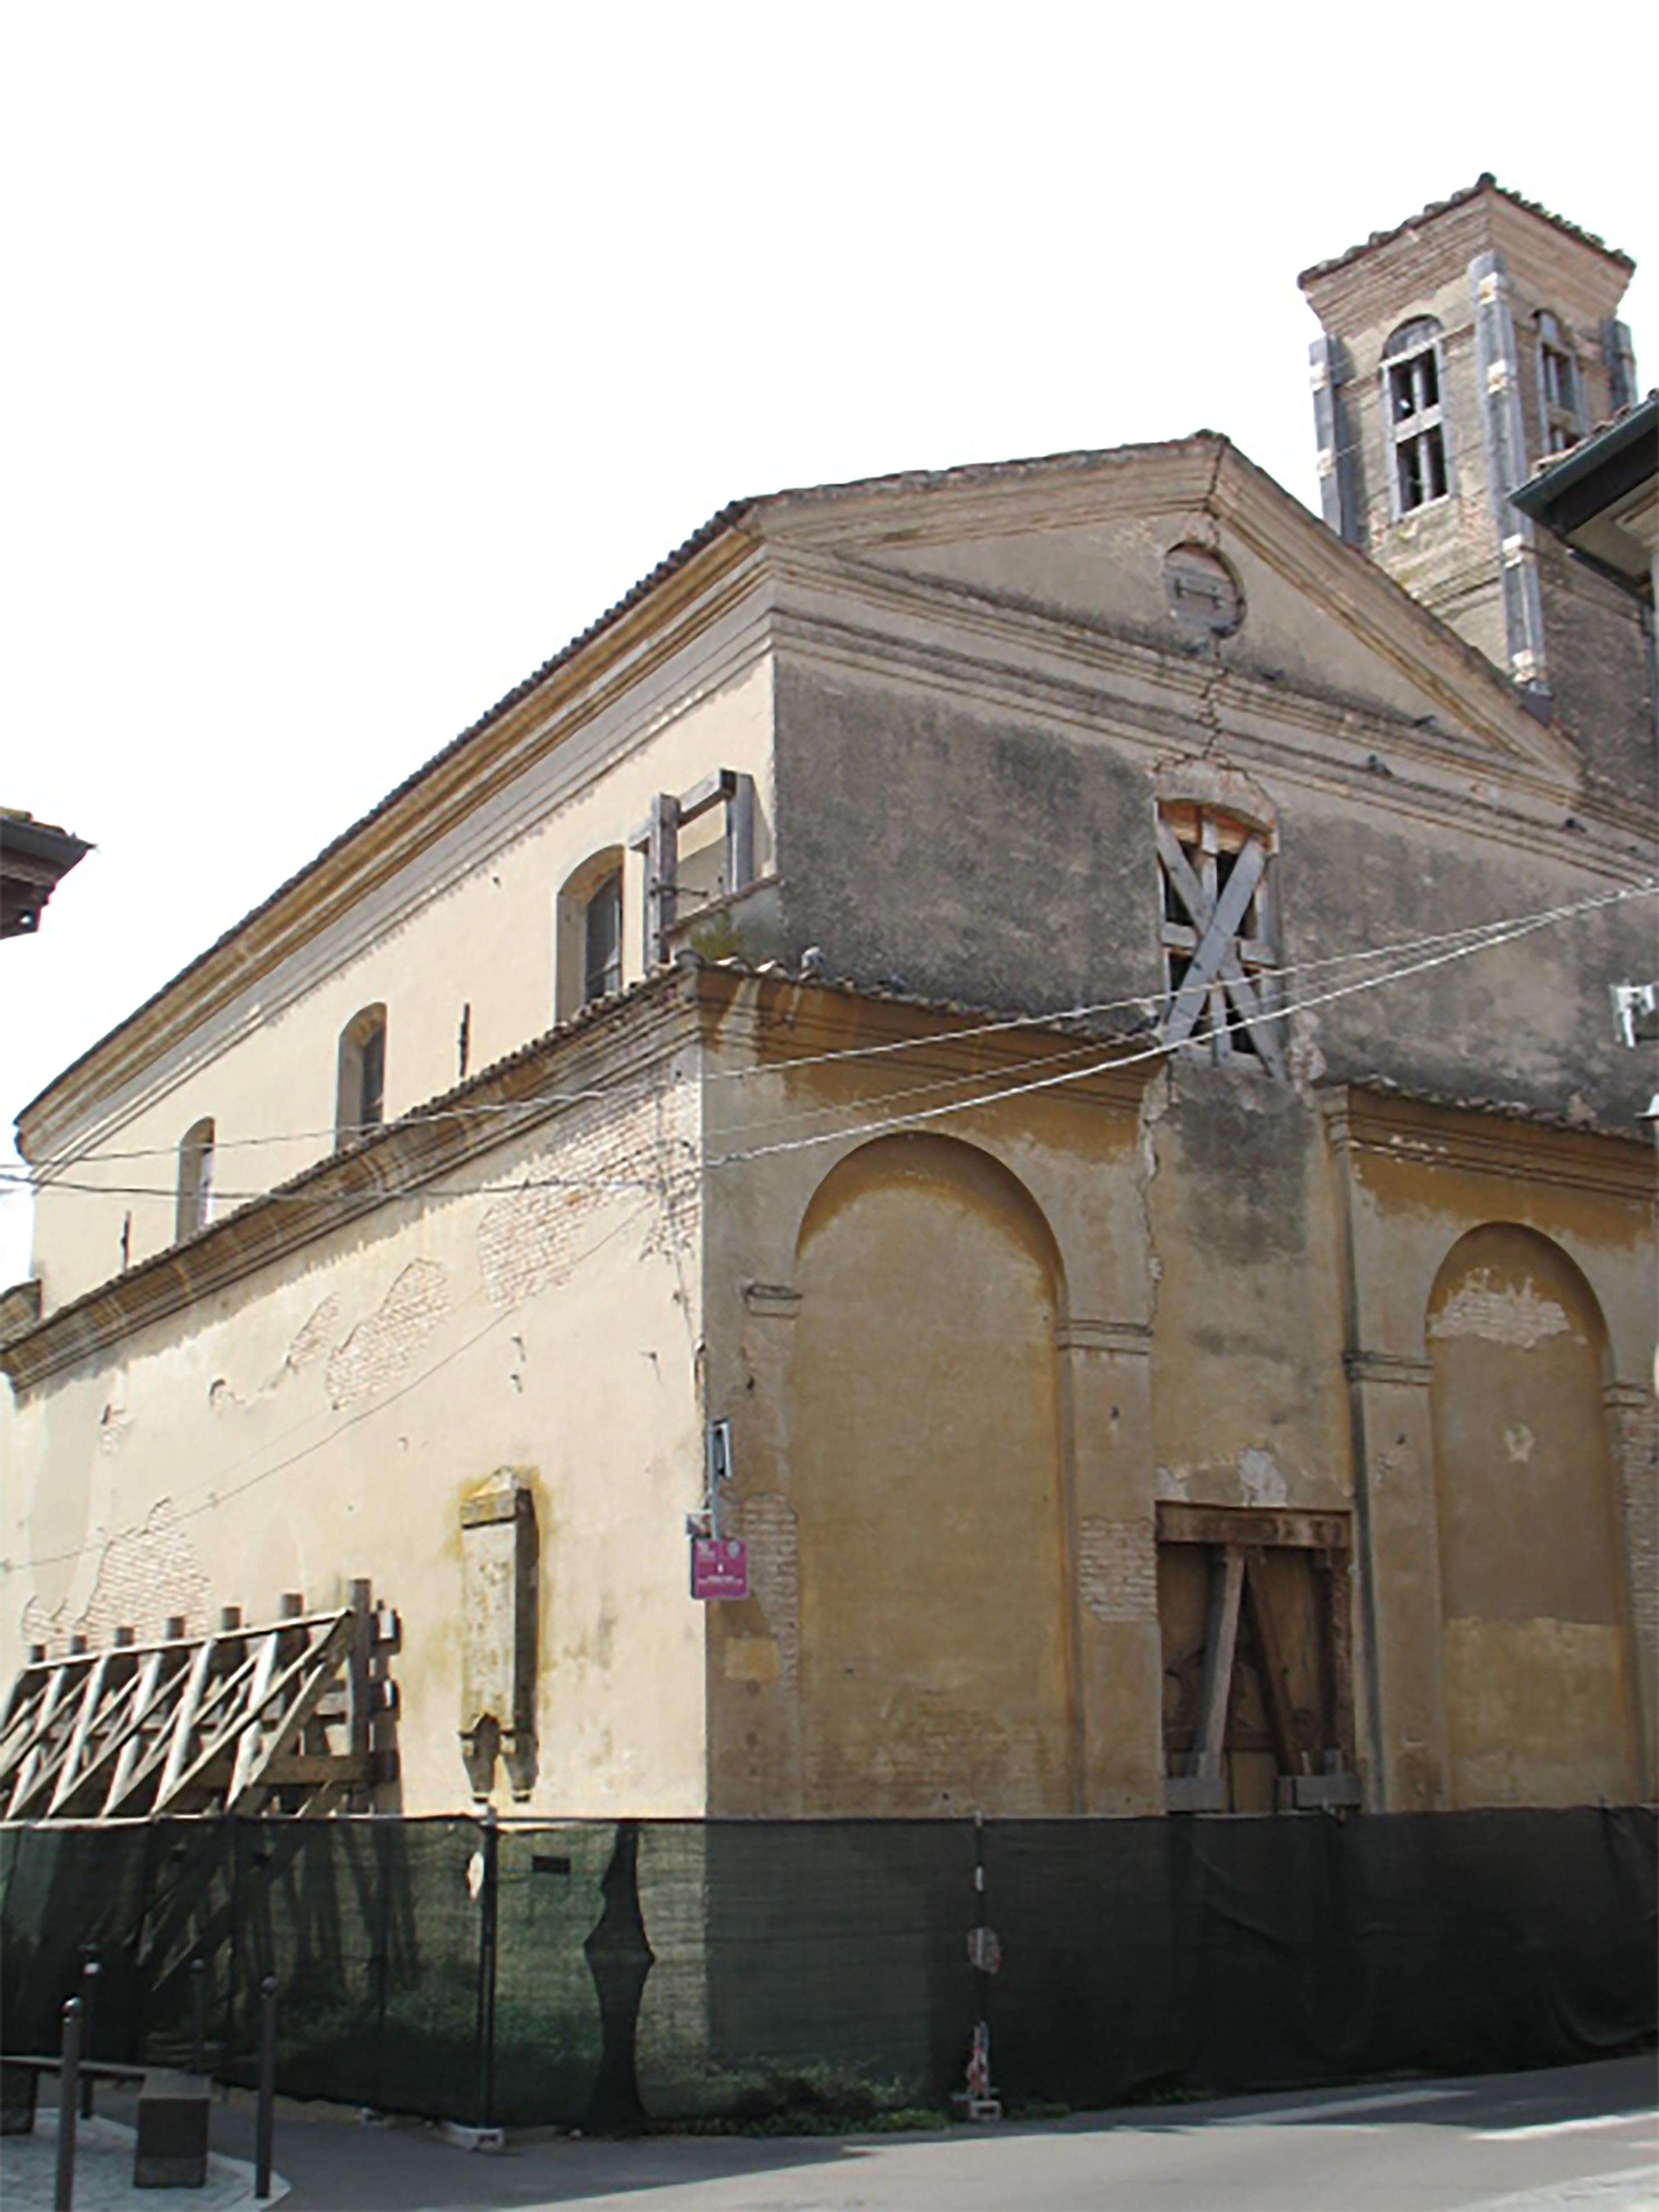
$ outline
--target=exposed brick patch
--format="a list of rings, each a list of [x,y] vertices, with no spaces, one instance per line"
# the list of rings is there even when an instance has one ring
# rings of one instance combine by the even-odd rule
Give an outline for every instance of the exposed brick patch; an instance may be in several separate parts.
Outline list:
[[[1540,1294],[1529,1281],[1516,1285],[1494,1285],[1483,1268],[1460,1286],[1430,1322],[1428,1334],[1434,1338],[1470,1336],[1528,1350],[1547,1336],[1573,1332],[1570,1318],[1558,1302]]]
[[[694,1096],[684,1084],[665,1093],[632,1101],[620,1109],[601,1100],[574,1108],[560,1121],[552,1144],[523,1170],[526,1187],[493,1204],[480,1218],[477,1233],[480,1266],[486,1297],[497,1306],[517,1303],[563,1282],[600,1235],[599,1217],[619,1204],[647,1212],[641,1247],[646,1254],[673,1255],[694,1250],[699,1220]]]
[[[330,1352],[340,1315],[339,1298],[331,1293],[307,1320],[291,1343],[283,1363],[287,1368],[298,1373]]]
[[[1088,1516],[1079,1524],[1079,1584],[1084,1601],[1092,1615],[1103,1621],[1146,1622],[1157,1620],[1157,1561],[1154,1525],[1150,1520],[1116,1522]]]
[[[336,1410],[340,1410],[402,1376],[412,1353],[450,1310],[447,1273],[441,1264],[419,1259],[400,1272],[379,1310],[354,1328],[329,1359],[326,1379],[328,1395]]]
[[[742,1510],[743,1534],[748,1548],[751,1595],[759,1604],[780,1653],[781,1684],[792,1689],[797,1681],[799,1649],[799,1598],[797,1516],[788,1499],[778,1492],[745,1500]]]
[[[131,1626],[141,1642],[158,1637],[167,1615],[184,1615],[189,1635],[206,1633],[209,1583],[192,1540],[171,1498],[158,1499],[142,1526],[114,1534],[104,1550],[91,1595],[77,1620],[65,1621],[63,1606],[49,1615],[33,1597],[24,1610],[22,1630],[24,1643],[43,1643],[54,1656],[67,1651],[70,1632],[82,1632],[94,1650],[112,1644],[116,1626]]]
[[[1659,1403],[1650,1393],[1634,1386],[1609,1390],[1607,1395],[1618,1477],[1629,1570],[1633,1623],[1638,1638],[1648,1653],[1650,1665],[1659,1638]]]

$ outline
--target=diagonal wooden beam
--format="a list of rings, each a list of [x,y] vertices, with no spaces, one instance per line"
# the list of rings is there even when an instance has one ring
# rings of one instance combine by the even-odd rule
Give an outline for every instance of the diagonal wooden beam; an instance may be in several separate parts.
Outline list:
[[[100,1813],[106,1818],[126,1793],[133,1771],[144,1749],[146,1729],[159,1729],[158,1711],[167,1692],[179,1682],[188,1666],[181,1665],[166,1675],[166,1652],[157,1649],[146,1656],[144,1666],[136,1680],[131,1711],[123,1731],[112,1736],[88,1771],[89,1782],[107,1765],[113,1761],[111,1780]]]
[[[239,1736],[258,1723],[259,1711],[246,1708],[240,1715],[222,1724],[193,1759],[166,1776],[151,1811],[157,1816],[203,1777],[215,1760],[222,1758]],[[318,1646],[311,1647],[294,1660],[271,1682],[264,1703],[283,1697],[291,1683],[319,1662],[323,1653],[331,1651],[342,1639],[350,1620],[349,1613],[341,1613]],[[331,1684],[326,1674],[314,1685],[313,1704]],[[264,1632],[274,1638],[291,1625],[286,1623]],[[243,1639],[251,1640],[246,1631],[240,1631]]]
[[[247,1705],[255,1724],[244,1731],[239,1742],[227,1799],[234,1801],[242,1787],[258,1748],[258,1719],[268,1701],[279,1655],[278,1638],[274,1634],[265,1637],[248,1691]]]
[[[82,1765],[94,1728],[102,1716],[104,1689],[115,1654],[107,1649],[100,1653],[87,1678],[79,1711],[64,1752],[57,1784],[48,1808],[48,1817],[59,1812],[70,1792]]]
[[[188,1758],[191,1733],[206,1691],[220,1638],[211,1633],[204,1638],[187,1677],[184,1690],[165,1738],[166,1752],[156,1800],[157,1807],[164,1801]],[[140,1774],[134,1777],[135,1785],[146,1767],[155,1761],[142,1762]]]
[[[252,1810],[263,1791],[264,1779],[272,1765],[293,1745],[318,1703],[335,1686],[339,1668],[349,1652],[354,1617],[347,1613],[307,1658],[315,1668],[245,1774],[239,1761],[240,1784],[228,1798],[226,1809],[228,1814]]]
[[[1194,1029],[1221,963],[1236,940],[1238,929],[1266,866],[1266,854],[1259,841],[1251,838],[1242,848],[1224,888],[1213,903],[1208,899],[1173,836],[1162,823],[1158,829],[1158,849],[1177,890],[1201,934],[1187,975],[1174,998],[1164,1027],[1166,1042],[1183,1042]]]
[[[1200,1692],[1194,1773],[1200,1777],[1218,1777],[1224,1744],[1244,1576],[1243,1548],[1229,1545],[1212,1565],[1204,1670]]]
[[[1261,1662],[1261,1684],[1280,1774],[1293,1775],[1302,1771],[1286,1663],[1268,1585],[1265,1562],[1260,1551],[1253,1548],[1246,1555],[1246,1594],[1250,1625]]]

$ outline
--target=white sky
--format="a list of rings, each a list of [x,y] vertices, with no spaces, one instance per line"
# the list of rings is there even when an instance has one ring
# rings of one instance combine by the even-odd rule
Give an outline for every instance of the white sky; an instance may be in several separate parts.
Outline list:
[[[0,799],[97,842],[55,895],[39,935],[0,948],[0,1104],[5,1121],[56,1073],[732,497],[793,485],[1223,429],[1291,491],[1316,506],[1301,269],[1492,171],[1644,263],[1625,302],[1645,378],[1658,366],[1659,200],[1645,105],[1659,60],[1659,15],[1625,9],[1607,46],[1592,25],[1458,3],[1412,16],[1396,50],[1384,15],[1322,6],[1049,7],[633,5],[180,5],[11,7],[0,20],[0,197],[5,208]],[[0,1200],[0,1285],[27,1273],[27,1199]]]

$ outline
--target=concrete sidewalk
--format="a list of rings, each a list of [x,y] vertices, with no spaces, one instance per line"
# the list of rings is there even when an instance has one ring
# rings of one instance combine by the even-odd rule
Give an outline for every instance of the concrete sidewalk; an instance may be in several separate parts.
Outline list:
[[[1188,2106],[1128,2108],[1045,2123],[892,2135],[778,2137],[656,2136],[626,2141],[515,2130],[500,2153],[470,2152],[427,2124],[364,2120],[349,2108],[278,2100],[274,2148],[289,2212],[1082,2212],[1173,2206],[1194,2212],[1456,2212],[1457,2208],[1525,2212],[1649,2212],[1659,2198],[1652,2054],[1525,2075],[1371,2084]],[[213,2177],[206,2191],[133,2190],[131,2134],[116,2124],[125,2100],[110,2094],[107,2115],[83,2126],[75,2202],[80,2212],[223,2212],[252,2203],[254,2102],[235,2091],[212,2106]],[[55,2163],[54,2111],[46,2107],[35,2138],[0,2138],[0,2189],[7,2212],[51,2212]]]
[[[210,2151],[207,2181],[202,2188],[134,2188],[133,2180],[135,2129],[109,2117],[82,2118],[77,2127],[74,2191],[75,2212],[125,2212],[131,2206],[149,2207],[149,2212],[234,2212],[234,2208],[256,2205],[254,2164]],[[0,2203],[7,2212],[52,2212],[55,2203],[58,2142],[57,2108],[41,2106],[31,2135],[0,2136]],[[287,2196],[289,2185],[273,2172],[270,2204]]]

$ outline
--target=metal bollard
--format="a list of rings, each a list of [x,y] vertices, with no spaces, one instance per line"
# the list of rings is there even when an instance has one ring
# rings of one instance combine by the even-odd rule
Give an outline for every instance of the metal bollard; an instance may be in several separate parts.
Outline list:
[[[81,2038],[81,2055],[89,2061],[94,2054],[94,2042],[100,1964],[95,1947],[88,1946],[83,1960],[82,1986],[83,2008]],[[93,2118],[95,2081],[90,2072],[81,2080],[79,2117],[88,2119]]]
[[[77,2106],[82,2039],[82,2005],[79,1997],[71,1997],[63,2005],[63,2033],[61,2054],[57,2167],[54,2203],[55,2212],[72,2212],[76,2142]]]
[[[267,1975],[261,1983],[260,2033],[256,2142],[256,2199],[268,2201],[271,2194],[271,2179],[276,2077],[276,1980],[274,1975]]]
[[[192,1960],[191,1989],[191,2071],[198,2077],[204,2073],[205,2018],[205,1960],[198,1955]]]

